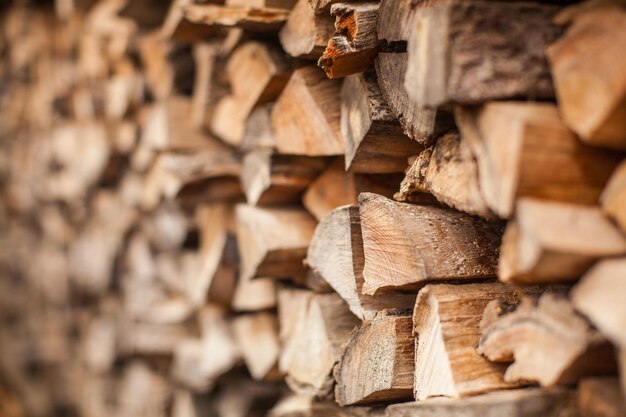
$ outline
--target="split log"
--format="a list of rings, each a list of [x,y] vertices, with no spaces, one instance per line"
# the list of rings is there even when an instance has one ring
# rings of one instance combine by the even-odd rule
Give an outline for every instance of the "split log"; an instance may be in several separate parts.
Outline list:
[[[445,280],[473,280],[490,278],[495,276],[501,229],[500,225],[488,222],[481,219],[448,209],[399,203],[371,193],[362,193],[359,197],[359,206],[365,258],[363,293],[372,295],[391,290],[415,290],[430,282]]]
[[[340,406],[363,404],[375,402],[409,399],[412,394],[414,367],[414,339],[411,333],[412,322],[409,314],[393,310],[383,310],[371,321],[366,323],[356,331],[347,346],[339,364],[335,371],[336,386],[335,391],[335,399]]]
[[[435,398],[424,401],[396,404],[387,407],[386,417],[438,417],[442,416],[451,417],[496,417],[500,416],[515,417],[533,417],[537,416],[552,417],[563,417],[578,416],[575,391],[562,388],[543,389],[537,388],[515,390],[505,390],[453,401],[443,398]]]
[[[526,297],[515,308],[513,312],[506,313],[482,330],[478,351],[492,361],[509,363],[514,362],[508,368],[505,374],[505,380],[511,382],[537,381],[541,386],[549,386],[574,383],[585,376],[606,374],[615,370],[615,361],[611,360],[613,350],[606,340],[582,317],[577,315],[568,300],[562,295],[548,293],[535,300]]]
[[[344,145],[340,130],[340,106],[339,102],[340,82],[336,80],[328,80],[319,68],[308,66],[295,71],[276,103],[272,111],[272,129],[274,133],[277,151],[281,153],[312,156],[339,155],[344,153]]]
[[[279,33],[280,41],[283,48],[288,54],[294,57],[313,59],[318,59],[322,54],[326,46],[334,31],[333,18],[325,13],[320,13],[311,0],[298,0],[290,14],[286,23]]]
[[[437,137],[454,127],[452,114],[444,109],[435,109],[417,106],[409,97],[403,85],[407,68],[407,61],[408,57],[406,52],[380,52],[377,57],[375,63],[378,82],[384,99],[395,116],[400,122],[406,135],[422,144],[431,145]]]
[[[205,125],[206,109],[212,96],[212,82],[216,68],[216,62],[220,46],[217,42],[204,42],[193,45],[193,55],[195,66],[195,77],[193,85],[193,90],[190,119],[194,128],[200,128]]]
[[[288,10],[276,8],[235,7],[210,4],[192,4],[184,7],[184,18],[193,23],[206,25],[216,27],[239,27],[243,29],[257,32],[276,31],[280,29],[286,21],[289,14]]]
[[[246,281],[238,281],[232,301],[232,309],[239,312],[247,312],[271,309],[276,307],[276,289],[275,280],[271,278],[257,278],[257,279]]]
[[[150,357],[167,356],[171,356],[178,347],[179,343],[190,335],[189,329],[182,325],[178,324],[155,324],[136,321],[129,317],[126,317],[121,319],[121,327],[119,337],[119,353],[122,357],[139,356]]]
[[[268,313],[257,313],[244,315],[235,318],[232,323],[235,339],[241,351],[245,363],[252,377],[257,380],[268,380],[280,378],[280,374],[278,371],[278,362],[280,351],[280,347],[278,337],[278,323],[275,315]]]
[[[432,148],[427,149],[420,153],[412,164],[400,186],[400,191],[394,195],[394,200],[412,202],[424,198],[424,193],[430,193],[440,202],[452,208],[493,220],[495,216],[487,206],[481,193],[478,175],[478,166],[466,142],[461,140],[457,133],[449,133],[441,137]]]
[[[238,243],[241,260],[240,265],[240,279],[245,280],[257,277],[263,277],[282,278],[298,276],[303,276],[305,272],[303,262],[309,242],[313,234],[316,224],[314,220],[303,210],[292,208],[263,209],[239,204],[236,208],[237,233]]]
[[[119,392],[117,396],[119,402],[117,413],[120,417],[130,417],[140,415],[148,415],[158,417],[166,417],[165,411],[169,402],[171,394],[171,387],[165,378],[139,361],[132,361],[125,369],[121,380],[116,388]],[[150,398],[152,401],[142,401],[146,398]]]
[[[500,217],[509,218],[513,213],[516,199],[523,196],[541,198],[551,200],[593,205],[597,204],[599,196],[611,173],[619,161],[619,156],[583,145],[561,122],[556,107],[550,104],[514,102],[493,102],[476,109],[458,108],[457,120],[463,140],[468,143],[477,160],[482,193],[489,207]]]
[[[617,417],[626,415],[626,407],[618,378],[589,378],[580,381],[578,392],[578,401],[581,417]]]
[[[416,336],[414,394],[417,401],[437,396],[456,397],[470,396],[497,390],[516,386],[504,380],[504,366],[491,363],[481,356],[475,349],[480,337],[479,323],[486,305],[493,299],[515,300],[521,295],[521,291],[498,283],[451,285],[427,285],[418,294],[413,315],[413,331]]]
[[[303,395],[290,395],[280,400],[268,413],[268,417],[383,417],[383,410],[377,410],[364,407],[342,407],[331,401],[317,399],[311,396]]]
[[[242,185],[248,204],[258,206],[281,204],[293,204],[299,202],[303,193],[311,183],[322,171],[328,163],[327,158],[274,154],[271,149],[263,148],[248,152],[243,159],[241,178]]]
[[[385,309],[394,308],[407,309],[413,307],[415,296],[409,295],[382,295],[373,297],[362,293],[362,289],[364,282],[362,273],[364,262],[363,246],[358,206],[343,206],[332,211],[321,220],[316,229],[308,249],[306,262],[313,272],[320,275],[345,301],[353,314],[362,320],[372,320],[377,312]]]
[[[378,39],[385,41],[390,47],[406,52],[406,43],[411,33],[413,17],[416,9],[419,5],[413,3],[409,0],[381,0],[376,30]]]
[[[615,170],[612,175],[600,198],[603,210],[618,224],[622,231],[626,231],[626,210],[623,209],[626,207],[626,162],[622,162]]]
[[[345,144],[345,166],[354,172],[371,173],[385,173],[402,172],[406,169],[408,157],[419,153],[421,147],[413,140],[404,134],[400,125],[385,101],[378,86],[375,73],[368,72],[363,74],[353,75],[346,78],[341,89],[341,114],[340,125]]]
[[[379,49],[379,42],[376,35],[376,24],[378,16],[379,3],[359,3],[355,4],[345,3],[336,3],[331,6],[331,15],[335,17],[335,33],[328,43],[324,52],[318,61],[318,66],[324,70],[328,78],[332,79],[362,72],[371,67]]]
[[[522,199],[518,204],[515,219],[508,224],[502,241],[501,254],[498,270],[498,276],[502,281],[522,284],[563,281],[577,279],[597,260],[603,257],[626,254],[626,239],[602,212],[599,208],[554,202],[549,202],[533,199]]]
[[[591,145],[605,146],[620,149],[626,149],[626,74],[611,69],[626,66],[626,57],[620,52],[626,39],[626,10],[618,4],[584,12],[572,19],[571,25],[564,36],[546,51],[550,61],[559,107],[565,124],[580,136],[582,140]],[[586,83],[581,86],[579,80],[585,79]],[[567,17],[565,10],[561,20]]]
[[[191,4],[193,0],[174,0],[171,4],[165,19],[161,27],[160,36],[165,39],[172,39],[177,41],[190,43],[200,41],[221,34],[221,28],[217,28],[193,22],[185,18],[184,9]]]
[[[410,97],[420,106],[437,107],[447,103],[475,104],[491,100],[521,97],[548,99],[555,96],[544,48],[557,39],[563,30],[551,21],[559,8],[546,5],[477,1],[479,2],[461,2],[424,8],[416,12],[414,26],[408,45],[409,58],[405,81],[405,86]],[[529,33],[533,35],[533,41],[528,40]]]
[[[240,145],[240,149],[244,151],[251,151],[259,148],[268,149],[274,148],[275,144],[274,136],[272,131],[271,120],[272,104],[267,104],[258,107],[250,113],[250,115],[247,120],[245,132]]]

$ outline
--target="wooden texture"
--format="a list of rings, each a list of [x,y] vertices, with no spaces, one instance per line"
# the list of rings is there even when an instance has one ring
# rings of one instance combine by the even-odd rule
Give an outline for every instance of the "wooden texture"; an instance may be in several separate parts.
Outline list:
[[[415,290],[429,282],[445,280],[474,280],[495,277],[501,226],[468,215],[447,209],[398,203],[375,194],[364,193],[359,196],[359,208],[365,257],[363,293],[372,295],[391,290],[408,289]]]
[[[583,204],[595,205],[603,188],[619,159],[618,155],[593,149],[582,144],[563,124],[554,105],[539,103],[507,102],[493,102],[478,108],[459,108],[456,117],[463,140],[467,142],[477,160],[482,193],[488,205],[495,214],[508,219],[513,214],[516,199],[523,196]]]
[[[456,2],[423,8],[416,12],[411,35],[408,44],[408,62],[405,84],[409,96],[419,106],[437,107],[447,103],[475,104],[491,100],[524,97],[536,99],[548,99],[554,97],[554,92],[544,49],[556,40],[563,30],[551,22],[558,9],[554,6],[514,3],[477,1],[473,2]]]
[[[365,323],[354,335],[348,344],[339,364],[335,371],[335,377],[337,384],[335,390],[335,398],[340,406],[362,404],[383,401],[410,399],[414,371],[413,360],[414,341],[411,332],[411,317],[405,313],[391,310],[383,310],[373,320]]]
[[[620,387],[619,380],[615,378],[588,378],[581,381],[579,385],[578,400],[581,417],[617,417],[626,414],[626,408],[622,391]]]
[[[618,149],[626,149],[626,73],[623,69],[626,63],[621,47],[626,41],[626,11],[616,3],[612,6],[600,7],[575,16],[565,35],[547,50],[548,57],[550,61],[559,106],[564,122],[586,142],[592,145],[605,146]],[[584,84],[579,83],[581,79],[585,80]]]
[[[260,313],[244,315],[235,318],[232,325],[234,337],[241,351],[243,359],[252,377],[258,380],[276,378],[280,376],[277,371],[280,348],[278,336],[278,324],[276,316],[273,313]]]
[[[289,12],[283,9],[275,8],[235,7],[210,4],[192,4],[184,8],[184,18],[193,23],[219,27],[240,27],[247,30],[256,31],[276,31],[280,29],[287,19]]]
[[[599,208],[529,199],[522,199],[518,204],[515,219],[508,224],[503,237],[498,273],[499,278],[506,282],[521,284],[564,281],[578,278],[597,260],[603,257],[621,255],[626,252],[626,239],[602,212]]]
[[[322,54],[326,46],[334,31],[333,21],[332,17],[324,13],[319,13],[310,0],[298,0],[290,14],[286,23],[279,33],[280,41],[283,48],[290,56],[311,59],[318,59]]]
[[[608,183],[601,195],[600,199],[603,210],[618,224],[622,231],[626,231],[626,163],[622,161],[612,174]]]

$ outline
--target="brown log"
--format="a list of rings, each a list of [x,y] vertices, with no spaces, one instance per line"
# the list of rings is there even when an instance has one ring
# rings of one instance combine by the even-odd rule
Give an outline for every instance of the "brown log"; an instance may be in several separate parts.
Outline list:
[[[240,145],[239,147],[244,151],[251,151],[260,148],[270,149],[275,147],[275,139],[272,131],[271,120],[272,104],[267,104],[258,107],[250,113],[246,123],[246,129]]]
[[[232,306],[233,310],[241,312],[247,312],[271,309],[276,307],[276,284],[274,279],[268,278],[258,278],[253,280],[245,281],[240,280],[237,284],[232,302]]]
[[[437,107],[450,102],[469,104],[480,103],[490,100],[523,97],[545,99],[554,97],[554,93],[548,65],[544,50],[552,42],[556,40],[563,30],[551,21],[558,10],[555,6],[496,2],[458,2],[421,9],[416,12],[414,26],[407,47],[409,56],[405,85],[410,98],[421,106]],[[536,37],[530,42],[527,38],[531,33]],[[478,56],[481,65],[469,64],[475,62]]]
[[[615,363],[612,359],[612,348],[602,336],[582,317],[577,315],[568,300],[562,294],[543,294],[537,301],[527,297],[521,301],[512,312],[507,312],[494,322],[483,328],[478,351],[492,361],[509,363],[513,362],[506,371],[505,380],[511,382],[537,381],[542,387],[574,383],[585,376],[606,374],[615,370]]]
[[[272,31],[276,31],[280,29],[287,19],[289,11],[281,8],[265,7],[261,8],[251,7],[238,7],[209,4],[191,4],[183,8],[184,18],[193,23],[217,27],[239,27],[247,30],[259,32]]]
[[[165,19],[161,27],[160,36],[167,39],[170,38],[177,41],[191,43],[207,39],[216,35],[220,35],[222,32],[221,28],[205,25],[188,20],[185,16],[184,10],[188,5],[192,4],[192,0],[174,0],[171,4]]]
[[[612,153],[600,151],[584,145],[562,124],[555,106],[550,104],[511,102],[494,102],[476,109],[458,108],[457,120],[463,140],[468,143],[478,162],[482,193],[488,205],[498,216],[507,218],[512,216],[516,199],[523,196],[583,204],[597,204],[599,196],[611,173],[619,160],[619,156]]]
[[[363,404],[384,401],[394,401],[411,398],[412,393],[414,366],[414,339],[411,333],[411,317],[405,312],[390,310],[383,310],[371,321],[367,322],[357,330],[348,344],[339,364],[335,371],[335,377],[337,384],[335,390],[335,399],[340,406]]]
[[[339,100],[340,82],[336,80],[327,80],[324,74],[319,68],[308,66],[296,70],[274,106],[272,113],[272,127],[275,138],[276,148],[279,153],[313,156],[335,155],[344,154],[344,145],[340,130],[340,107]]]
[[[253,314],[241,315],[234,319],[232,325],[235,339],[240,349],[245,363],[252,377],[257,380],[268,380],[281,378],[278,369],[278,361],[280,352],[280,348],[278,336],[278,323],[275,314],[261,312]]]
[[[565,281],[579,278],[596,260],[606,256],[623,255],[626,251],[626,239],[602,212],[599,208],[530,199],[522,199],[518,204],[515,219],[508,224],[503,239],[498,274],[502,281],[522,284]]]
[[[279,33],[280,41],[283,48],[290,56],[309,59],[318,59],[322,54],[326,46],[334,31],[333,21],[332,17],[325,13],[319,11],[310,0],[298,0],[295,5],[288,18],[286,23]]]
[[[626,150],[626,74],[620,71],[614,71],[610,68],[624,67],[625,60],[620,48],[626,40],[626,32],[624,28],[626,21],[626,11],[618,3],[593,10],[589,10],[576,16],[564,36],[546,51],[550,61],[559,107],[565,124],[580,136],[582,140],[589,144]],[[579,79],[587,80],[584,86],[580,86]]]
[[[603,210],[618,224],[622,231],[626,231],[626,210],[623,209],[626,205],[626,162],[622,162],[615,170],[611,176],[607,185],[601,195],[600,199]]]
[[[500,225],[448,209],[399,203],[374,194],[362,193],[359,197],[359,208],[365,257],[363,293],[373,295],[386,291],[403,289],[416,290],[428,282],[446,280],[472,280],[489,278],[495,276],[501,229]]]
[[[355,4],[345,3],[336,3],[331,6],[331,15],[335,17],[335,33],[328,43],[324,52],[318,61],[318,66],[324,70],[328,78],[338,78],[361,72],[373,66],[374,59],[379,49],[379,42],[376,36],[376,24],[378,15],[379,3],[359,3]]]
[[[365,407],[341,407],[332,401],[317,399],[311,396],[303,395],[290,395],[280,400],[269,412],[268,417],[383,417],[384,413],[382,409],[373,409]]]

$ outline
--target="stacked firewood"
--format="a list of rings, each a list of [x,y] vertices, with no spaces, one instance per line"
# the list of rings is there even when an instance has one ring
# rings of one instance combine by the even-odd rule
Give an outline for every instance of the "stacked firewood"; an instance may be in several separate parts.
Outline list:
[[[0,31],[0,416],[171,417],[311,417],[334,416],[365,417],[619,417],[626,413],[626,3],[595,0],[577,4],[430,0],[335,1],[331,0],[59,0],[52,2],[16,2],[2,11]]]

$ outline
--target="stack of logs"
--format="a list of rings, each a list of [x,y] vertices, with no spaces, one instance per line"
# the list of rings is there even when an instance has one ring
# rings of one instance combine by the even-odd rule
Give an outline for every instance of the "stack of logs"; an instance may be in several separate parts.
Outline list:
[[[613,0],[566,4],[471,0],[384,0],[377,2],[322,0],[59,0],[53,2],[17,2],[3,11],[0,38],[0,416],[171,417],[624,417],[626,412],[626,4]]]

